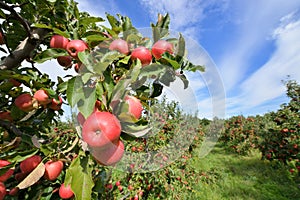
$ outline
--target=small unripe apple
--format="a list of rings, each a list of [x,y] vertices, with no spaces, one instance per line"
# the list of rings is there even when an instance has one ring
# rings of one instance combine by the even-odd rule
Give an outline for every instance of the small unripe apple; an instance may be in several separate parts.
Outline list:
[[[13,119],[10,112],[8,111],[1,111],[0,114],[0,119],[2,120],[13,121]]]
[[[64,166],[62,161],[58,160],[59,161],[49,161],[45,163],[45,169],[44,178],[51,181],[55,180],[60,174],[63,169],[63,165]]]
[[[70,185],[66,186],[65,186],[64,182],[63,185],[62,183],[59,189],[59,194],[60,198],[64,199],[68,199],[74,196],[74,194],[72,190]]]
[[[115,40],[110,44],[109,48],[110,50],[114,50],[118,51],[123,54],[127,55],[129,53],[129,49],[128,44],[125,40],[121,39],[117,39]]]
[[[85,121],[82,128],[82,136],[83,140],[90,146],[93,147],[102,147],[116,140],[120,137],[121,131],[121,126],[119,121],[116,116],[115,116],[109,112],[104,112],[96,111],[98,112],[93,112]]]
[[[169,52],[171,55],[173,52],[173,45],[170,43],[164,40],[158,40],[152,47],[152,52],[153,56],[157,59],[161,58],[162,54],[166,52]]]
[[[60,65],[64,67],[69,67],[73,64],[72,63],[73,58],[70,56],[59,56],[58,58],[57,56],[57,61],[59,64]]]
[[[34,170],[39,164],[42,160],[42,158],[38,155],[34,155],[24,160],[20,163],[20,168],[22,172],[27,174]]]
[[[28,112],[34,109],[34,102],[31,95],[27,93],[26,93],[19,95],[15,100],[14,102],[17,107],[21,110],[27,112]]]
[[[3,200],[5,198],[6,194],[6,188],[4,184],[5,183],[0,182],[0,200]]]
[[[81,52],[82,52],[88,49],[88,45],[82,40],[71,40],[68,44],[66,48],[66,49],[68,52],[71,57],[72,55],[72,57],[77,59],[78,57],[78,53]]]
[[[52,101],[51,98],[49,98],[48,92],[46,90],[40,89],[35,92],[33,97],[37,100],[39,104],[44,105],[48,104]]]
[[[53,98],[49,107],[50,109],[55,110],[60,110],[63,102],[62,97],[59,96],[59,101],[54,98]]]
[[[65,38],[64,36],[58,35],[53,35],[50,40],[50,47],[53,48],[57,48],[66,49],[68,42],[69,44],[69,39]]]
[[[150,50],[145,47],[141,46],[136,48],[132,51],[131,55],[131,59],[134,60],[139,59],[141,62],[143,66],[150,64],[152,60],[152,55]]]
[[[140,101],[140,100],[133,96],[127,96],[129,95],[125,96],[125,101],[128,103],[129,107],[129,113],[135,117],[137,119],[139,119],[141,116],[143,109],[142,105]]]
[[[99,164],[107,166],[111,166],[114,165],[122,159],[124,152],[124,145],[122,141],[121,140],[117,140],[115,141],[110,143],[104,148],[91,148],[91,153],[94,158]]]
[[[5,173],[0,176],[0,182],[4,182],[13,175],[14,171],[13,169],[8,169]],[[3,166],[4,167],[8,165],[11,164],[9,161],[5,160],[0,160],[0,170]]]

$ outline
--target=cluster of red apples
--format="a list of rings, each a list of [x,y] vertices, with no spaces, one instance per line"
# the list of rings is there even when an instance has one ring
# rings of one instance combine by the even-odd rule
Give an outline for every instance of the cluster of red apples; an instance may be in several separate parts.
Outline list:
[[[82,127],[82,139],[88,144],[90,152],[94,158],[99,164],[107,166],[111,166],[115,164],[120,161],[123,156],[124,152],[124,143],[120,140],[121,130],[121,124],[118,118],[113,114],[109,112],[105,111],[101,111],[98,109],[101,105],[101,103],[98,99],[95,104],[95,108],[92,114],[86,119],[84,117],[79,111],[77,118],[79,123]],[[138,119],[141,117],[143,109],[142,103],[136,97],[127,95],[125,98],[125,101],[128,105],[128,115],[134,119]]]
[[[58,100],[55,98],[51,98],[46,89],[40,89],[36,91],[32,97],[32,95],[28,93],[24,93],[17,97],[14,102],[17,107],[21,110],[25,112],[29,112],[39,107],[39,106],[48,107],[53,110],[60,110],[61,108],[62,102],[63,102],[61,97],[59,95],[59,100]]]
[[[163,53],[167,52],[173,55],[173,46],[170,42],[163,40],[159,40],[153,45],[151,50],[143,46],[139,46],[131,50],[129,47],[131,46],[124,40],[119,38],[112,41],[109,46],[109,50],[114,50],[119,52],[125,55],[130,55],[132,60],[139,59],[143,66],[151,64],[152,58],[153,55],[156,59],[160,59]],[[74,64],[74,68],[76,72],[78,72],[82,64],[78,58],[78,53],[89,49],[88,45],[85,41],[81,40],[70,40],[64,36],[58,35],[52,35],[50,42],[50,47],[53,48],[64,49],[68,52],[69,56],[61,56],[57,57],[57,60],[60,65],[64,67],[69,68]]]
[[[41,156],[37,155],[33,155],[33,156],[27,158],[20,163],[19,166],[14,169],[8,169],[5,173],[0,176],[0,200],[5,199],[3,198],[7,195],[12,196],[16,196],[19,190],[19,188],[18,187],[12,188],[8,191],[5,186],[5,181],[9,179],[10,178],[14,178],[19,182],[23,181],[42,161],[42,160]],[[55,181],[62,171],[64,166],[64,163],[60,160],[49,160],[44,164],[45,166],[45,171],[43,177],[46,180],[51,181]],[[67,199],[72,198],[74,194],[69,185],[65,187],[64,183],[58,188],[59,196],[63,199]],[[8,162],[10,161],[5,160],[0,160],[0,168],[4,167],[12,163]]]
[[[97,100],[94,111],[86,120],[80,112],[77,117],[79,123],[82,127],[82,138],[88,145],[91,153],[98,163],[107,166],[114,165],[121,160],[124,152],[124,145],[120,138],[122,128],[119,119],[113,114],[111,112],[99,110],[101,102]],[[154,43],[151,50],[143,46],[139,46],[133,49],[129,48],[133,45],[122,39],[118,38],[111,41],[107,48],[112,51],[117,51],[125,55],[129,55],[132,61],[139,59],[143,67],[144,66],[151,64],[153,57],[158,60],[166,52],[173,55],[173,45],[169,42],[165,40],[160,40]],[[68,68],[74,65],[74,69],[78,72],[82,64],[78,58],[78,53],[89,50],[89,47],[85,41],[81,40],[71,40],[60,35],[53,35],[50,41],[50,47],[53,48],[65,49],[69,55],[56,57],[58,62],[61,66]],[[140,100],[133,96],[127,95],[123,100],[128,104],[129,108],[128,114],[135,119],[139,119],[141,116],[143,108]]]

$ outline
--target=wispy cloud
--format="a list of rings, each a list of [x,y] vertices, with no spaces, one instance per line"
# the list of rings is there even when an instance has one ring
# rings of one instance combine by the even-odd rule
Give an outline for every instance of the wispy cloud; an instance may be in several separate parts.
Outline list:
[[[201,22],[205,17],[208,12],[220,12],[224,11],[227,7],[228,0],[219,1],[215,0],[208,1],[200,0],[196,0],[192,1],[188,0],[180,0],[176,1],[176,3],[172,0],[168,0],[160,1],[159,3],[155,0],[142,0],[141,3],[149,13],[154,21],[157,19],[157,14],[160,13],[164,14],[169,13],[171,20],[171,28],[178,31],[182,32],[187,35],[191,36],[195,36],[199,35],[199,27],[201,26]]]
[[[278,99],[287,100],[282,98],[283,97],[286,89],[280,80],[285,80],[288,74],[294,80],[300,81],[300,58],[299,54],[300,50],[300,42],[298,42],[300,33],[300,20],[299,13],[292,12],[294,13],[289,14],[282,18],[281,23],[274,31],[272,35],[275,42],[276,48],[270,59],[254,73],[242,82],[239,88],[242,92],[233,97],[228,99],[231,104],[229,106],[232,112],[239,110],[240,111],[245,111],[250,109],[260,112],[267,107],[271,110],[272,106],[266,106],[267,101],[273,106],[273,110],[279,108]]]

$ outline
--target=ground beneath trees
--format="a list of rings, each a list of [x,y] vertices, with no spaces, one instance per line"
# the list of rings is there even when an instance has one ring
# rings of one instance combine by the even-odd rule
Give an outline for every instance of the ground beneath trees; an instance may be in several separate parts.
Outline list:
[[[239,200],[243,199],[252,200],[282,200],[291,199],[293,200],[300,199],[300,185],[293,180],[290,173],[286,167],[265,160],[261,160],[259,152],[253,152],[248,156],[243,156],[228,152],[220,145],[216,145],[210,154],[203,158],[198,158],[196,149],[194,155],[189,164],[196,168],[200,177],[194,187],[194,191],[184,194],[185,199],[202,199],[207,200],[234,199]]]

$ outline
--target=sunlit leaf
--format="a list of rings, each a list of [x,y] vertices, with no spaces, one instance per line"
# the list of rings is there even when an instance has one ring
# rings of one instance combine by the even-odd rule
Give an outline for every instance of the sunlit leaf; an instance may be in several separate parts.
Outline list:
[[[18,188],[20,189],[24,189],[29,187],[36,183],[44,174],[45,170],[45,166],[42,161],[26,178],[17,185]]]
[[[89,165],[90,159],[90,157],[85,155],[82,151],[78,156],[78,157],[74,159],[69,167],[66,172],[65,180],[65,184],[67,185],[71,184],[71,187],[75,195],[76,199],[83,200],[90,200],[92,195],[92,189],[94,185],[94,183],[92,177],[92,172],[93,168]]]

